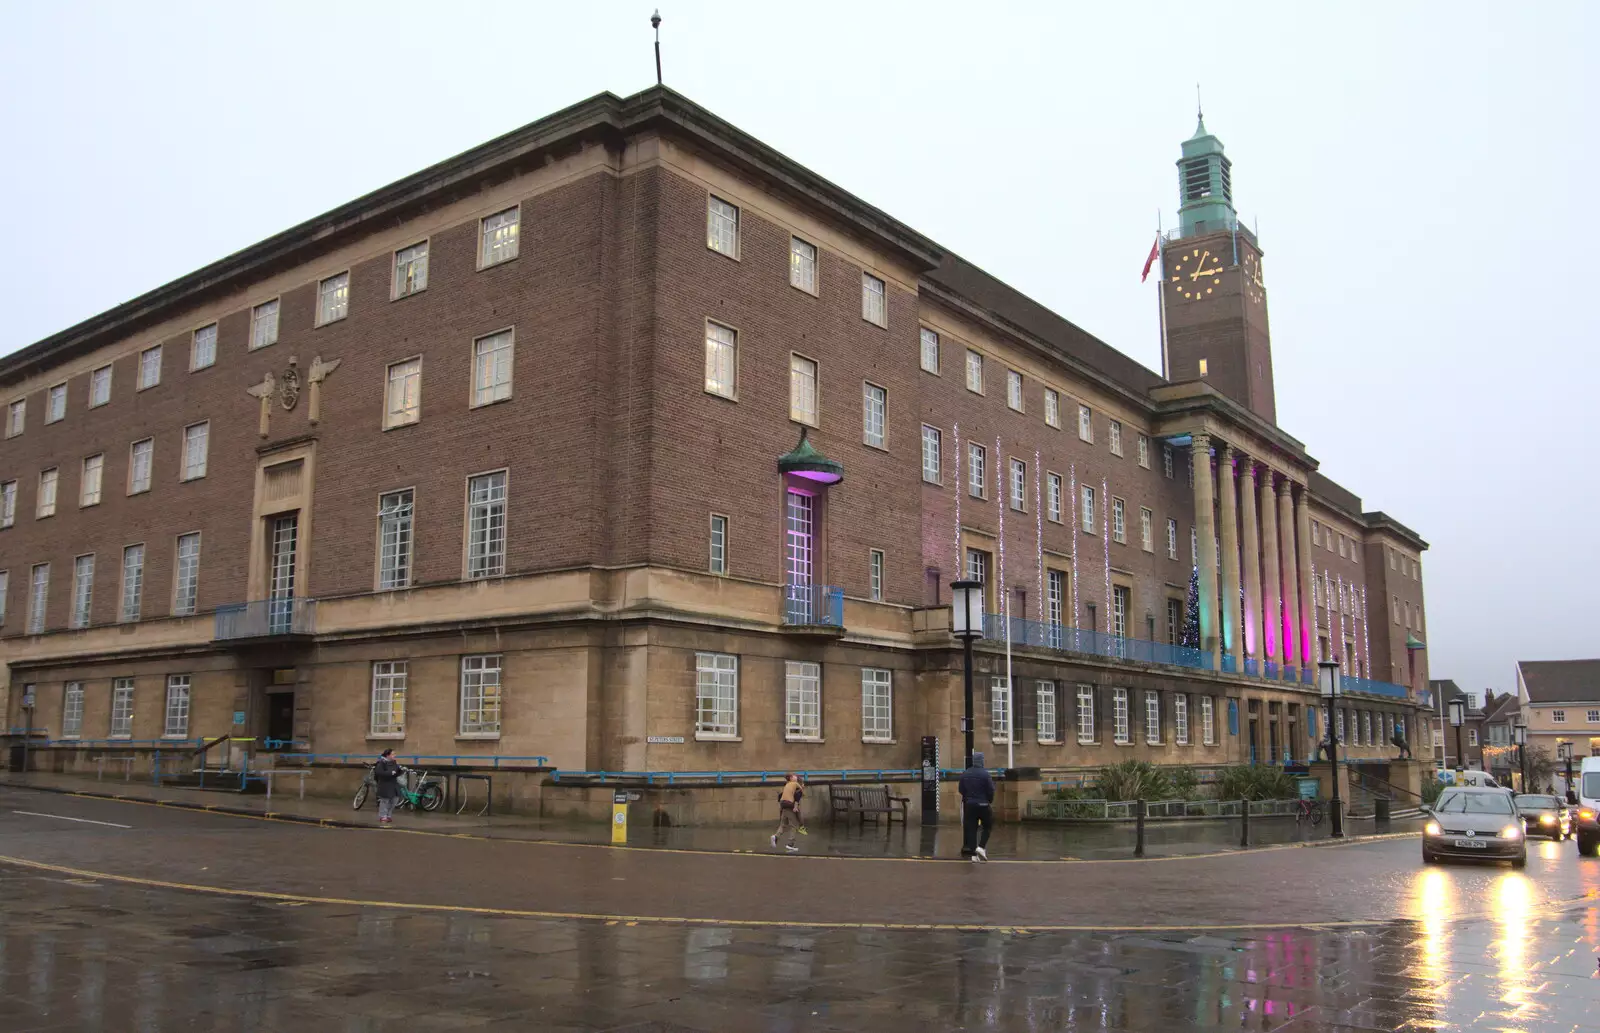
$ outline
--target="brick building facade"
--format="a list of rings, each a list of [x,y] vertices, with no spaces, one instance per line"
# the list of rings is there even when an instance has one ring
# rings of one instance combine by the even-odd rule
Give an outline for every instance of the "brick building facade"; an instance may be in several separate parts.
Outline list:
[[[980,744],[1003,751],[1008,720],[1016,763],[1054,770],[1136,757],[1199,764],[1307,757],[1319,732],[1309,674],[1318,657],[1338,658],[1347,676],[1351,755],[1381,757],[1396,725],[1414,741],[1425,693],[1419,536],[1323,476],[1302,444],[1278,427],[1270,391],[1228,363],[1257,361],[1266,345],[1258,250],[1217,268],[1217,288],[1234,298],[1193,335],[1168,302],[1173,338],[1195,341],[1168,380],[668,89],[601,95],[412,176],[0,360],[3,397],[0,659],[8,668],[7,724],[42,729],[52,742],[150,741],[236,734],[306,743],[315,751],[542,756],[565,771],[914,768],[924,734],[960,755],[961,654],[948,632],[949,582],[975,572],[1012,619],[1014,699],[1005,695],[1002,623],[978,646]],[[1180,642],[1192,570],[1199,569],[1201,642]],[[1217,231],[1196,224],[1167,242],[1166,282],[1183,248]]]

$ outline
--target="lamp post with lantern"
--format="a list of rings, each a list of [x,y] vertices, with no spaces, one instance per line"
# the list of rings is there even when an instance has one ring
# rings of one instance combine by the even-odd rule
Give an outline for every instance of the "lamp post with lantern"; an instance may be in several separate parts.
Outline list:
[[[1450,700],[1448,704],[1449,723],[1455,728],[1455,735],[1457,750],[1455,771],[1464,772],[1466,765],[1462,743],[1462,727],[1466,716],[1467,703],[1464,697],[1459,696]]]
[[[1331,837],[1343,839],[1343,816],[1339,780],[1338,739],[1336,717],[1337,700],[1340,688],[1340,670],[1338,661],[1325,660],[1318,663],[1318,683],[1320,694],[1327,707],[1331,792]]]
[[[1525,719],[1519,716],[1515,721],[1512,728],[1513,740],[1517,748],[1518,764],[1521,781],[1520,792],[1525,793],[1529,792],[1527,780],[1527,770],[1525,756],[1525,749],[1527,734],[1527,725]]]
[[[1557,742],[1557,758],[1563,762],[1565,770],[1566,798],[1570,803],[1572,799],[1572,787],[1573,783],[1572,764],[1572,743],[1568,741]]]
[[[973,762],[974,734],[973,641],[983,635],[985,616],[984,585],[976,580],[959,580],[952,583],[951,626],[952,633],[963,641],[964,661],[964,708],[963,725],[965,754],[963,767],[970,768]]]

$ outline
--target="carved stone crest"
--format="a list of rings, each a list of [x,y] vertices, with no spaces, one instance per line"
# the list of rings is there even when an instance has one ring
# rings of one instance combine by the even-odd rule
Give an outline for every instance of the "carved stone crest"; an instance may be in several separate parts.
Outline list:
[[[298,402],[300,395],[300,376],[297,369],[296,359],[291,357],[288,366],[282,374],[278,387],[279,401],[285,410],[293,410]]]

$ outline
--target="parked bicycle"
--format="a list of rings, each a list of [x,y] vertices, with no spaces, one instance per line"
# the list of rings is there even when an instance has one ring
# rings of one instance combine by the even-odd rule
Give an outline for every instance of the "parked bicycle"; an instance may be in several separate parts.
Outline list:
[[[1297,824],[1307,821],[1314,827],[1320,825],[1324,817],[1324,807],[1320,800],[1301,798],[1298,803],[1295,813]]]
[[[413,810],[435,811],[443,804],[445,796],[443,779],[428,772],[402,768],[399,784],[400,796],[396,803],[396,807],[409,807]],[[374,765],[368,765],[364,779],[352,799],[352,810],[360,810],[370,795],[375,793]]]

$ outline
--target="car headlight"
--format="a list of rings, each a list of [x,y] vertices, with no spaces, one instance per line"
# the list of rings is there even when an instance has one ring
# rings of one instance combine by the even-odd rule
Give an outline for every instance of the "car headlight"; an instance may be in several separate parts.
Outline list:
[[[1556,824],[1557,819],[1555,815],[1546,813],[1548,814],[1542,814],[1539,819],[1540,824],[1549,825]]]
[[[1587,809],[1581,809],[1578,813],[1579,820],[1590,821],[1595,820],[1596,815],[1595,811]]]
[[[1499,834],[1500,838],[1509,839],[1519,839],[1522,835],[1522,828],[1514,823],[1503,828]]]
[[[1438,822],[1434,821],[1429,821],[1424,828],[1425,835],[1430,836],[1437,836],[1442,834],[1442,829]]]

